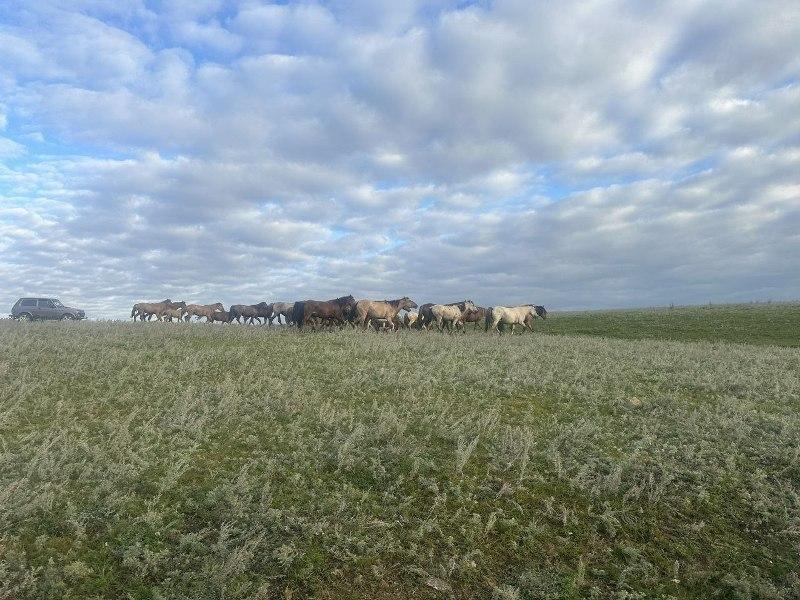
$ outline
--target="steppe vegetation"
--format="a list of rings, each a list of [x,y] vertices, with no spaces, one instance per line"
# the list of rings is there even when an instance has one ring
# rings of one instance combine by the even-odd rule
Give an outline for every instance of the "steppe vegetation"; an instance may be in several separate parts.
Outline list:
[[[686,341],[721,341],[754,344],[778,345],[800,347],[800,304],[763,302],[731,305],[678,306],[670,308],[569,312],[553,312],[545,323],[537,322],[537,328],[549,333],[597,335],[629,339],[664,339]]]
[[[783,324],[796,322],[797,307],[787,316],[762,318],[755,345],[710,341],[634,340],[555,334],[589,328],[614,336],[583,316],[556,315],[532,335],[324,332],[197,324],[0,322],[0,598],[522,598],[800,598],[800,351]]]

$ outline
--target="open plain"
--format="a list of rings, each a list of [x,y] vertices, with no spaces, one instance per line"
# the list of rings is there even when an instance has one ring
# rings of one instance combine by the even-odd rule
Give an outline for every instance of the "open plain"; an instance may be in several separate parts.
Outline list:
[[[554,315],[530,334],[512,336],[426,333],[302,332],[286,328],[192,324],[118,323],[0,323],[0,598],[537,598],[800,598],[800,365],[798,305],[786,304]]]

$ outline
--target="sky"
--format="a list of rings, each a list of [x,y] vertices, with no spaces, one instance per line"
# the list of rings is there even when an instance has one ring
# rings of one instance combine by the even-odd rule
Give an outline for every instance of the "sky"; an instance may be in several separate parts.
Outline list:
[[[0,308],[25,295],[53,296],[98,318],[124,318],[135,301],[176,300],[234,303],[353,296],[378,299],[408,295],[420,303],[471,299],[480,305],[545,304],[550,310],[800,299],[800,5],[799,1],[465,1],[340,0],[297,2],[193,0],[3,0],[0,14]]]

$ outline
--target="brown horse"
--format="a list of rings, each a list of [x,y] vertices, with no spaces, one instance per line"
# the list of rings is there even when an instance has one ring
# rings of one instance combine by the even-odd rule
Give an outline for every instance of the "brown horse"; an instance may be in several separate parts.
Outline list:
[[[322,324],[331,323],[339,325],[343,325],[356,304],[356,302],[352,295],[346,296],[327,301],[308,300],[295,303],[292,319],[300,330],[305,325],[313,325],[315,319],[320,319]]]
[[[222,303],[218,302],[217,303],[205,305],[195,304],[189,304],[184,311],[184,317],[186,321],[190,320],[192,316],[196,316],[198,319],[205,317],[208,323],[211,321],[211,315],[216,311],[224,311],[224,307]]]
[[[160,305],[168,306],[172,302],[171,299],[166,299],[160,302],[154,303],[139,302],[133,305],[131,315],[134,321],[138,318],[140,320],[145,320],[145,316],[151,313],[146,313],[143,309],[145,306]]]
[[[175,302],[168,299],[159,303],[138,303],[133,306],[131,316],[135,320],[137,315],[142,320],[150,320],[151,316],[156,316],[157,320],[161,321],[165,311],[169,309],[186,308],[185,301]]]
[[[174,318],[178,322],[182,321],[183,314],[184,308],[166,308],[161,316],[165,321],[172,322]]]
[[[463,320],[465,324],[470,322],[474,323],[474,329],[477,329],[484,323],[486,314],[486,309],[483,307],[476,306],[474,310],[470,311],[469,313],[464,316]]]
[[[378,320],[382,319],[388,321],[393,331],[397,314],[402,310],[409,310],[413,308],[417,308],[417,304],[407,297],[398,299],[381,301],[361,300],[356,303],[355,308],[354,324],[363,326],[366,331],[370,320]]]

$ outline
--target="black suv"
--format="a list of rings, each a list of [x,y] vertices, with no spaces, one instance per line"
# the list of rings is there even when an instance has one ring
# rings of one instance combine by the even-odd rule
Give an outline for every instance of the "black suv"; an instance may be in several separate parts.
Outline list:
[[[65,306],[57,299],[49,298],[21,298],[14,304],[11,314],[12,318],[31,321],[36,319],[63,320],[80,320],[85,318],[85,311]]]

